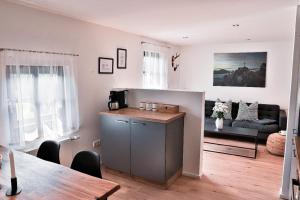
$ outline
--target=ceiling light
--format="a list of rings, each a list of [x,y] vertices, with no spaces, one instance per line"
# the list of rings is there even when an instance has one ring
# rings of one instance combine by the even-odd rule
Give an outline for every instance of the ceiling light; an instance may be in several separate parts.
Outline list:
[[[189,36],[183,36],[182,39],[189,39]]]
[[[234,24],[231,26],[235,27],[239,27],[239,24]]]
[[[245,40],[250,41],[251,41],[251,38],[248,38]]]

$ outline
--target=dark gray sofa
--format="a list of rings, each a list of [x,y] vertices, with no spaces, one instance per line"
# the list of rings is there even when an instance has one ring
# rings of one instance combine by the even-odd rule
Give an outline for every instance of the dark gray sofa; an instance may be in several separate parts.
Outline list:
[[[237,116],[239,107],[239,103],[235,102],[232,102],[232,120],[224,120],[224,126],[240,127],[245,128],[250,128],[257,129],[259,132],[259,136],[258,134],[259,139],[266,141],[267,138],[269,134],[280,131],[281,130],[286,130],[287,117],[285,111],[279,109],[281,108],[277,105],[267,104],[259,104],[258,107],[258,121],[243,121],[235,120]],[[205,123],[206,125],[215,123],[215,119],[210,117],[212,116],[213,110],[212,110],[215,104],[215,101],[207,100],[205,102]],[[270,123],[263,123],[263,119],[267,119],[272,120],[274,121]]]

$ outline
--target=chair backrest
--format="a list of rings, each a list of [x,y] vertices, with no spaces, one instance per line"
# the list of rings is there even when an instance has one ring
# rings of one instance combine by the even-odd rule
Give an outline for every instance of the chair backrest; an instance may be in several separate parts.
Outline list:
[[[58,142],[54,141],[52,141],[48,140],[48,141],[43,142],[40,146],[37,153],[37,157],[47,161],[53,162],[59,164],[60,164],[59,154],[60,148],[60,144]]]
[[[82,151],[78,153],[77,153],[74,158],[71,165],[71,169],[90,175],[95,177],[102,178],[101,170],[100,165],[100,156],[98,153],[91,151]]]

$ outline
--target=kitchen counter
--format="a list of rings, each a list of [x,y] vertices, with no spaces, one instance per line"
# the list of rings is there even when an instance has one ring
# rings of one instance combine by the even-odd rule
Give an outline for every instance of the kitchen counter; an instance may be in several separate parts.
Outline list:
[[[194,91],[166,89],[164,90],[153,89],[131,88],[127,88],[122,85],[119,86],[120,87],[128,89],[127,98],[127,103],[130,107],[139,108],[140,102],[158,102],[164,104],[171,104],[180,106],[180,111],[184,113],[184,141],[183,149],[184,147],[183,156],[183,171],[185,175],[194,177],[198,179],[202,175],[203,163],[203,155],[202,151],[203,147],[204,122],[205,116],[205,91]],[[120,116],[114,116],[117,117],[122,117]]]
[[[139,120],[143,120],[147,121],[163,123],[168,123],[173,121],[184,116],[185,114],[184,112],[174,113],[163,113],[150,111],[140,110],[137,108],[124,108],[119,110],[107,111],[99,112],[99,115],[111,115],[124,116]]]
[[[131,175],[132,177],[136,177],[168,187],[182,173],[183,159],[183,146],[184,124],[185,113],[163,113],[141,110],[134,108],[124,108],[119,110],[102,112],[99,113],[101,149],[103,164],[107,168]]]

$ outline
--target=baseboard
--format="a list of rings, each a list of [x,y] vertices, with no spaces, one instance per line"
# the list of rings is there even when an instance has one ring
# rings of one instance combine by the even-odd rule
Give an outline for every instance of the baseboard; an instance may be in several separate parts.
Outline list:
[[[139,182],[156,187],[160,189],[168,189],[177,179],[178,178],[182,175],[182,169],[180,169],[171,177],[164,183],[160,183],[147,180],[147,179],[136,176],[131,175],[123,172],[118,171],[118,170],[111,169],[105,166],[102,166],[102,171],[108,173],[128,179],[132,179]],[[1,198],[0,200],[2,200]]]
[[[279,196],[281,200],[282,199],[288,200],[289,198],[289,194],[284,194],[282,191],[282,185],[279,192]]]
[[[281,193],[280,194],[280,198],[283,199],[288,200],[289,198],[287,197],[289,196]]]
[[[201,175],[188,172],[184,171],[183,170],[182,175],[185,176],[193,178],[199,178],[197,179],[201,178]]]

